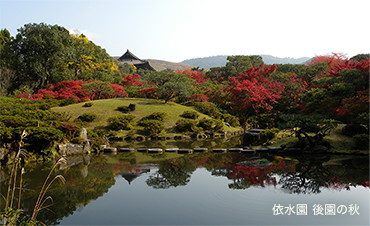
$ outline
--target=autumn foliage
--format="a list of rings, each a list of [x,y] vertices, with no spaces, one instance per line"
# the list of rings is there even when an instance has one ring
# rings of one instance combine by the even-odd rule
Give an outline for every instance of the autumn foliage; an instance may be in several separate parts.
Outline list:
[[[136,86],[134,87],[141,86],[145,83],[138,81],[142,78],[141,77],[140,75],[135,73],[134,75],[124,75],[122,76],[124,80],[122,83],[122,86],[126,87],[131,86]]]
[[[35,94],[31,96],[31,100],[38,99],[64,99],[73,98],[78,102],[82,102],[88,100],[90,100],[106,98],[127,97],[127,93],[122,86],[116,84],[108,83],[93,81],[84,81],[78,80],[76,81],[63,81],[58,83],[54,85],[50,84],[44,89],[40,89]],[[91,86],[89,87],[95,87],[94,91],[82,87],[85,85],[90,85],[94,83],[101,83],[107,85],[108,89],[100,90],[101,92],[99,96],[96,95],[98,87],[102,86]]]
[[[201,84],[209,80],[209,79],[204,77],[205,73],[200,71],[188,69],[183,69],[185,70],[177,70],[176,73],[184,74],[188,77],[192,79],[196,84]]]
[[[150,87],[146,88],[143,88],[139,90],[139,92],[138,97],[145,98],[153,98],[153,99],[157,98],[157,94],[158,90],[154,87]]]
[[[262,65],[259,67],[253,67],[245,72],[241,73],[235,77],[229,77],[229,83],[226,89],[231,95],[231,100],[234,108],[242,111],[246,111],[250,113],[257,113],[261,110],[269,110],[273,109],[272,104],[277,103],[277,100],[280,99],[282,93],[284,89],[284,84],[280,83],[269,78],[271,74],[275,71],[276,67],[275,65],[268,66]]]
[[[189,98],[189,101],[194,102],[208,102],[208,99],[206,95],[202,94],[193,94],[195,95],[191,95]]]

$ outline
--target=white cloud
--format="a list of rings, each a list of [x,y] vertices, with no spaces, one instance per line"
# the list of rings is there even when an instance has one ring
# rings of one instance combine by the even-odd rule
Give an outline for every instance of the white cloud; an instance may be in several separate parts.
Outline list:
[[[97,34],[92,32],[85,29],[80,29],[82,30],[78,29],[74,28],[75,29],[68,29],[70,33],[71,34],[75,35],[77,34],[79,35],[84,34],[89,40],[93,40],[95,41],[99,39],[101,37]]]

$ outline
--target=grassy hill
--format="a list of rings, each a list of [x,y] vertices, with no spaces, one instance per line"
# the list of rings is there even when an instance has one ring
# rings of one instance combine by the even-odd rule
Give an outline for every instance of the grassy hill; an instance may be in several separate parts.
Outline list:
[[[171,102],[166,104],[163,101],[151,99],[131,98],[118,98],[116,99],[110,99],[91,101],[94,104],[90,107],[83,107],[84,103],[80,103],[61,107],[56,107],[51,110],[58,112],[67,112],[71,117],[71,121],[75,120],[79,116],[85,113],[94,113],[98,116],[93,122],[87,123],[84,125],[87,129],[102,128],[106,127],[108,125],[107,118],[114,116],[125,114],[115,109],[121,106],[127,106],[131,103],[136,105],[136,110],[129,113],[135,116],[135,121],[137,122],[142,118],[149,115],[154,112],[166,112],[167,118],[165,121],[166,133],[170,135],[176,134],[174,127],[177,121],[183,117],[179,116],[185,111],[194,110],[193,107],[185,106]],[[228,127],[224,125],[224,131],[233,131],[240,130],[240,128]],[[199,112],[199,119],[206,118],[210,118],[209,116]],[[129,131],[121,131],[119,135],[125,136]],[[137,127],[135,133],[139,132],[141,128]]]

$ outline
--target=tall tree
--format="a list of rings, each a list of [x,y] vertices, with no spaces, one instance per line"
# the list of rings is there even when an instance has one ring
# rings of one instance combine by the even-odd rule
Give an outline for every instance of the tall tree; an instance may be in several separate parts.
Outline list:
[[[9,31],[7,29],[4,29],[0,30],[0,51],[1,53],[6,43],[8,43],[11,39],[11,37]]]
[[[71,44],[68,58],[65,59],[69,69],[71,69],[74,75],[75,79],[84,79],[82,80],[97,79],[93,76],[97,71],[104,72],[108,73],[118,71],[118,66],[113,62],[113,58],[102,48],[96,45],[85,37],[82,33],[81,35],[71,35],[72,44]]]
[[[226,67],[230,67],[236,72],[232,74],[238,73],[241,73],[253,67],[254,66],[258,67],[263,64],[263,61],[261,56],[256,55],[246,56],[240,55],[236,55],[234,56],[228,56],[227,58],[228,62],[226,63]]]
[[[14,84],[17,88],[21,85],[27,85],[31,88],[38,89],[51,82],[58,81],[58,77],[64,68],[63,60],[66,53],[66,48],[65,47],[71,44],[71,39],[68,30],[57,25],[47,25],[43,23],[38,24],[27,24],[20,28],[14,40],[9,41],[9,49],[12,55],[13,55],[11,64],[12,68],[17,71],[17,76]]]
[[[229,83],[226,89],[230,94],[232,106],[234,113],[239,116],[240,123],[245,130],[248,118],[253,115],[265,110],[270,110],[273,108],[272,104],[276,103],[284,89],[284,85],[276,81],[270,80],[270,75],[276,70],[276,65],[268,66],[261,65],[260,67],[253,67],[243,73],[241,73],[236,77],[229,77]]]
[[[157,91],[157,98],[162,99],[166,102],[165,103],[176,98],[186,98],[192,94],[191,79],[184,74],[164,72],[149,72],[144,75],[143,78],[150,83],[154,85]]]

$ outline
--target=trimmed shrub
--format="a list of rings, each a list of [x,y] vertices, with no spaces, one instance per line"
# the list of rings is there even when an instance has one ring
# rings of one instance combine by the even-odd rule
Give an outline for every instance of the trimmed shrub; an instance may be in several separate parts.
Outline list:
[[[210,103],[198,102],[196,103],[194,103],[195,108],[202,113],[209,115],[211,113],[212,109],[212,105]]]
[[[70,139],[71,139],[80,135],[81,130],[80,126],[75,123],[67,122],[60,122],[55,125],[56,128],[64,133],[65,138]]]
[[[196,119],[200,116],[199,115],[197,112],[193,111],[184,111],[182,115],[181,116],[181,117],[191,119]]]
[[[211,131],[213,128],[214,123],[212,119],[203,119],[199,121],[198,126],[202,128],[207,131]]]
[[[166,119],[167,115],[165,112],[156,112],[152,113],[150,116],[149,114],[149,119],[157,120],[162,121],[162,122]]]
[[[369,135],[367,134],[356,134],[358,135],[354,135],[353,138],[355,142],[355,147],[354,147],[355,149],[364,150],[369,150]]]
[[[136,97],[140,94],[139,93],[140,88],[136,86],[127,86],[129,87],[125,87],[125,91],[128,93],[128,97]]]
[[[144,129],[145,133],[150,136],[158,136],[165,128],[163,122],[158,120],[145,120],[142,122]]]
[[[84,104],[83,103],[82,107],[92,107],[93,103],[89,102],[88,102]]]
[[[25,138],[26,148],[33,150],[40,151],[51,147],[54,143],[59,141],[63,138],[63,134],[60,130],[50,127],[47,128],[43,127],[29,127],[25,130],[30,134]]]
[[[132,115],[122,115],[120,116],[112,117],[108,118],[108,122],[110,123],[108,127],[113,130],[129,129],[131,128],[131,124],[133,121],[135,117]]]
[[[66,98],[68,99],[64,99],[60,102],[59,106],[65,106],[77,103],[77,100],[74,98]]]
[[[223,131],[224,124],[223,123],[221,120],[214,120],[214,124],[215,122],[213,130],[215,132],[219,132]]]
[[[263,143],[268,141],[272,139],[279,133],[279,129],[275,128],[270,128],[272,129],[266,129],[261,132],[260,133],[260,142],[262,142]]]
[[[214,105],[210,103],[200,102],[196,102],[195,104],[194,102],[195,109],[204,114],[206,114],[216,119],[220,119],[222,118],[222,114],[215,105]]]
[[[96,130],[89,130],[87,131],[87,135],[88,139],[95,141],[92,147],[93,148],[99,148],[101,144],[102,145],[105,144],[104,135],[106,134],[105,130],[98,129]]]
[[[235,127],[240,126],[239,119],[236,117],[230,114],[223,114],[222,118],[223,118],[225,122],[230,124],[231,126]]]
[[[25,118],[18,115],[13,116],[7,115],[2,115],[4,116],[0,116],[0,121],[4,126],[9,127],[15,128],[20,127],[24,127],[29,126],[28,124],[28,120]]]
[[[176,124],[175,129],[179,132],[193,132],[197,130],[196,121],[191,119],[181,119],[176,122]]]
[[[83,122],[90,122],[94,121],[97,117],[97,115],[93,113],[84,113],[84,114],[79,116],[78,119],[82,121]]]
[[[223,125],[222,121],[218,120],[210,119],[203,119],[199,121],[198,126],[202,128],[206,131],[209,131],[218,132],[223,130]]]
[[[150,120],[156,120],[164,122],[165,118],[166,120],[167,114],[164,112],[154,112],[150,115],[146,116],[141,119],[140,120],[138,123],[139,126],[144,126],[145,122],[145,121]]]

